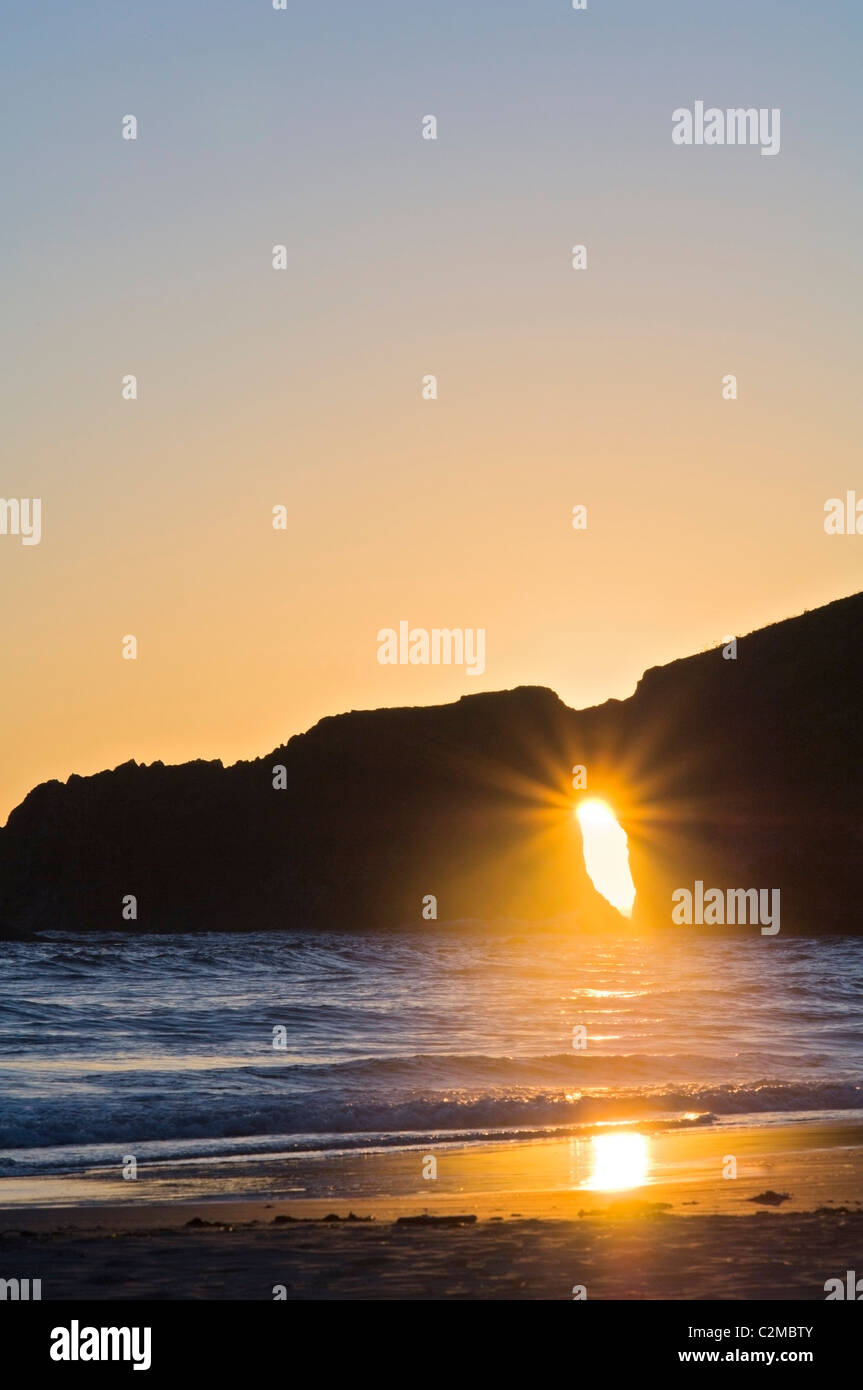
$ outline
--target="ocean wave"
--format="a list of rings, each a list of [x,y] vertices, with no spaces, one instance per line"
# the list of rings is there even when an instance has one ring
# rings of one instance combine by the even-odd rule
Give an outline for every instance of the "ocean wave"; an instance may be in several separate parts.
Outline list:
[[[184,1105],[179,1095],[151,1096],[145,1107],[130,1106],[127,1098],[113,1097],[98,1103],[20,1102],[7,1107],[0,1130],[0,1165],[23,1158],[37,1163],[39,1150],[113,1144],[120,1150],[134,1152],[157,1141],[174,1145],[183,1140],[250,1140],[302,1134],[305,1148],[326,1147],[354,1136],[373,1134],[397,1139],[407,1134],[483,1132],[486,1136],[520,1130],[546,1131],[608,1122],[680,1122],[756,1114],[863,1110],[863,1084],[813,1082],[783,1083],[766,1081],[754,1085],[658,1087],[614,1092],[500,1091],[490,1094],[428,1094],[400,1099],[375,1098],[352,1102],[337,1093],[273,1104],[257,1098],[223,1097],[218,1107]]]
[[[863,940],[779,941],[770,946],[771,974],[765,989],[763,952],[724,940],[606,942],[538,932],[504,936],[448,929],[379,936],[301,932],[164,938],[127,934],[78,939],[59,934],[34,942],[4,944],[0,982],[0,1171],[18,1174],[121,1161],[123,1154],[212,1154],[320,1150],[424,1142],[423,1136],[489,1137],[565,1133],[616,1122],[674,1126],[763,1115],[863,1111],[863,1040],[858,1001],[863,982]],[[579,1052],[570,1046],[575,1025],[587,1028],[589,1048]],[[273,1048],[274,1026],[285,1026],[286,1050]]]

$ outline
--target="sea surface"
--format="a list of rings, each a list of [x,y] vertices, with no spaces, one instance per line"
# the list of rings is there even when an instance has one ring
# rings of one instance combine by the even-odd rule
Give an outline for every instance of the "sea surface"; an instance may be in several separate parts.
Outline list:
[[[0,1177],[17,1179],[115,1170],[128,1154],[169,1171],[172,1164],[230,1165],[232,1172],[277,1155],[358,1152],[439,1142],[521,1138],[576,1132],[617,1121],[666,1126],[813,1120],[863,1111],[863,940],[698,936],[588,938],[540,928],[424,923],[411,933],[256,933],[176,936],[62,935],[0,946]]]

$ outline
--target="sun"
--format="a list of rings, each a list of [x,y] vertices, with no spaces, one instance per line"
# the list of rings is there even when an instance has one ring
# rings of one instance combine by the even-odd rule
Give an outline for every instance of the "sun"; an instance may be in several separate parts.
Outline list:
[[[581,826],[599,827],[617,824],[615,817],[608,803],[598,798],[587,798],[581,802],[577,808],[576,813]]]
[[[624,916],[631,916],[635,895],[635,889],[630,870],[627,837],[609,804],[602,799],[590,797],[581,801],[575,811],[581,829],[586,870],[596,890]]]

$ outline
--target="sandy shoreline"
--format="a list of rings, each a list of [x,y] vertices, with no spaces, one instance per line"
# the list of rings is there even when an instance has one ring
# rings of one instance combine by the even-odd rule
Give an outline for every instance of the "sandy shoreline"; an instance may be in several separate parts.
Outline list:
[[[780,1205],[783,1214],[863,1203],[863,1120],[856,1118],[804,1123],[716,1125],[641,1134],[643,1171],[633,1171],[616,1159],[608,1172],[596,1161],[596,1139],[578,1136],[324,1155],[269,1156],[261,1163],[193,1165],[187,1171],[175,1164],[168,1175],[156,1165],[139,1164],[137,1181],[122,1181],[118,1169],[80,1176],[0,1179],[0,1229],[52,1230],[68,1225],[84,1228],[114,1227],[120,1216],[128,1229],[181,1225],[194,1216],[231,1223],[265,1220],[281,1215],[316,1220],[331,1214],[389,1220],[421,1213],[472,1213],[481,1218],[577,1219],[582,1213],[604,1212],[628,1200],[662,1205],[672,1213],[752,1215],[754,1198],[768,1190],[788,1195]],[[428,1154],[436,1155],[437,1177],[426,1181],[422,1176]],[[725,1177],[733,1158],[737,1178]],[[612,1132],[640,1134],[636,1126]]]
[[[278,1287],[287,1299],[571,1299],[574,1285],[585,1285],[588,1298],[756,1299],[824,1299],[824,1281],[863,1267],[863,1126],[851,1121],[680,1131],[651,1135],[648,1178],[628,1192],[571,1186],[575,1139],[441,1149],[437,1181],[422,1182],[419,1152],[348,1155],[327,1162],[331,1196],[266,1196],[144,1201],[146,1177],[136,1184],[137,1201],[76,1202],[69,1189],[49,1196],[38,1182],[28,1184],[32,1202],[45,1191],[45,1205],[6,1204],[0,1211],[0,1274],[43,1279],[43,1298],[273,1299]],[[414,1224],[404,1218],[470,1216],[466,1225]],[[290,1161],[291,1185],[315,1162],[306,1157]],[[731,1153],[737,1158],[737,1180],[722,1178],[723,1164]],[[786,1199],[752,1201],[774,1192]]]
[[[41,1278],[43,1300],[118,1299],[360,1300],[417,1299],[573,1299],[575,1286],[582,1286],[588,1299],[755,1300],[824,1300],[826,1281],[863,1266],[863,1214],[832,1211],[789,1215],[766,1211],[750,1217],[677,1217],[648,1211],[626,1217],[586,1217],[576,1221],[482,1221],[467,1227],[424,1228],[387,1223],[334,1223],[320,1222],[87,1234],[80,1232],[0,1235],[0,1260],[19,1277]]]

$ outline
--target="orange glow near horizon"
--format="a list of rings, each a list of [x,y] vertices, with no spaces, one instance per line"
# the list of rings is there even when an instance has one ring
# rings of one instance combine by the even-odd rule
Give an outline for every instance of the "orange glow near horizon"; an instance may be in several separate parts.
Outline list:
[[[597,891],[623,915],[630,918],[635,897],[635,889],[630,870],[627,837],[608,803],[598,798],[588,798],[579,803],[576,814],[582,834],[585,864],[588,875]]]
[[[846,292],[857,271],[856,192],[845,171],[856,151],[856,123],[831,121],[835,85],[857,77],[828,25],[803,27],[775,54],[765,5],[751,26],[776,62],[777,91],[806,65],[814,84],[808,140],[789,141],[775,161],[744,150],[675,149],[670,114],[691,77],[673,6],[609,6],[603,27],[543,5],[548,22],[494,23],[494,4],[453,6],[453,35],[433,70],[441,141],[425,141],[410,93],[428,90],[428,55],[440,42],[438,6],[390,7],[412,17],[363,29],[363,57],[334,39],[326,5],[247,26],[243,5],[209,6],[207,56],[176,74],[176,51],[196,53],[197,7],[153,1],[177,41],[165,44],[159,23],[139,32],[136,5],[110,6],[116,25],[32,27],[24,7],[3,48],[17,120],[4,208],[12,261],[3,313],[15,354],[5,376],[3,497],[41,499],[41,542],[0,533],[4,718],[0,722],[0,825],[37,784],[136,762],[257,759],[332,714],[434,706],[526,685],[552,688],[573,711],[631,697],[644,673],[860,590],[859,544],[824,532],[824,501],[859,484],[857,330]],[[409,626],[485,632],[485,666],[379,663],[377,633]],[[119,34],[141,43],[154,126],[127,144],[114,121]],[[819,267],[819,292],[788,299],[800,277],[799,242],[787,230],[808,203],[833,213],[806,226]],[[632,101],[607,103],[609,66],[658,45],[668,62],[636,64]],[[736,62],[735,32],[704,6],[693,6],[702,38]],[[68,255],[46,268],[43,227],[68,220],[71,197],[76,215]],[[591,213],[590,269],[576,270],[569,251],[588,232],[579,210],[586,189]],[[59,122],[49,118],[31,71],[51,71]],[[490,71],[466,59],[487,31],[497,44]],[[285,82],[308,120],[275,119]],[[640,794],[665,768],[642,747]],[[91,57],[86,84],[67,52],[73,37]],[[604,112],[589,141],[574,137],[586,110]],[[543,73],[543,100],[509,101]],[[666,114],[632,137],[632,110]],[[215,94],[228,91],[231,105],[205,121]],[[617,776],[631,748],[605,749]],[[722,396],[725,373],[738,375],[739,399]],[[288,266],[277,272],[270,251],[285,240]],[[607,784],[617,816],[631,827],[628,807]],[[572,83],[572,39],[578,29],[580,81]],[[298,25],[295,43],[275,42],[275,29]],[[122,397],[125,374],[137,375],[137,398]],[[123,659],[124,635],[137,637],[137,659]]]

